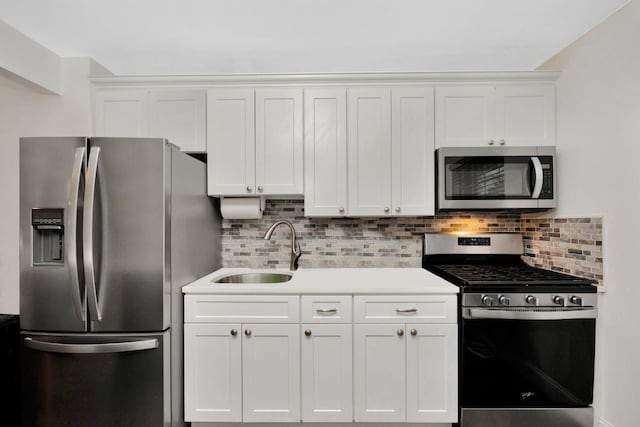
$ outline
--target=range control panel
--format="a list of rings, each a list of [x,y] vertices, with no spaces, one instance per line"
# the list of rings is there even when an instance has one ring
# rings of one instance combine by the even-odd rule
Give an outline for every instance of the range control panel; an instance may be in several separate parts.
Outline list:
[[[533,308],[538,307],[552,307],[556,308],[565,307],[596,307],[597,295],[593,293],[584,294],[582,293],[565,293],[560,292],[556,293],[476,293],[463,295],[462,307],[476,307],[495,308],[512,306]]]

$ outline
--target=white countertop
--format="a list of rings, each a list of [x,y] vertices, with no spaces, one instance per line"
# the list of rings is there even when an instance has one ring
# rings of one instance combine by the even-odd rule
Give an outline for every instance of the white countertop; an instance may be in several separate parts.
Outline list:
[[[287,270],[265,269],[221,268],[181,288],[184,294],[455,294],[459,292],[458,287],[439,277],[421,268],[328,268],[302,269],[292,272]],[[256,284],[214,283],[215,280],[226,275],[243,272],[284,272],[293,273],[292,279],[287,282],[271,284]]]

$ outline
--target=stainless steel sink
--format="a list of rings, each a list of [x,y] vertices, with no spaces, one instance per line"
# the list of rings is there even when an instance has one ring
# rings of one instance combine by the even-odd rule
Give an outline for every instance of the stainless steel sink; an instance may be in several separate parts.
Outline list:
[[[251,284],[267,284],[288,282],[292,278],[292,274],[288,273],[257,272],[246,272],[244,273],[236,273],[227,275],[214,280],[214,283],[228,283]]]

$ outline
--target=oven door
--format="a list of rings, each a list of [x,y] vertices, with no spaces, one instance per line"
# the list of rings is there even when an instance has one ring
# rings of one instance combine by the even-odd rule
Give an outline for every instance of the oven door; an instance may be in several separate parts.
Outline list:
[[[462,408],[538,408],[587,407],[592,403],[593,395],[595,340],[595,309],[563,311],[523,311],[519,309],[466,309],[463,314],[462,325],[461,365],[462,374],[461,403]]]
[[[536,147],[517,147],[515,148],[442,148],[438,150],[438,209],[534,209],[555,207],[554,194],[554,167],[553,146],[548,153],[538,154],[538,150],[546,151]]]

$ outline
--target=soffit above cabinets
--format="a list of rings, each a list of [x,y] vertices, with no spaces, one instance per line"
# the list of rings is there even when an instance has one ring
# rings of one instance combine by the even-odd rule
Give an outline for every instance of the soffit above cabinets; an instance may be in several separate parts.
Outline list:
[[[39,0],[3,1],[0,5],[0,19],[62,57],[90,56],[116,74],[249,73],[432,70],[532,70],[597,25],[629,0],[524,0],[494,0],[490,2],[473,0],[403,0],[306,0],[184,1],[154,0],[91,2],[76,0],[49,2]]]

